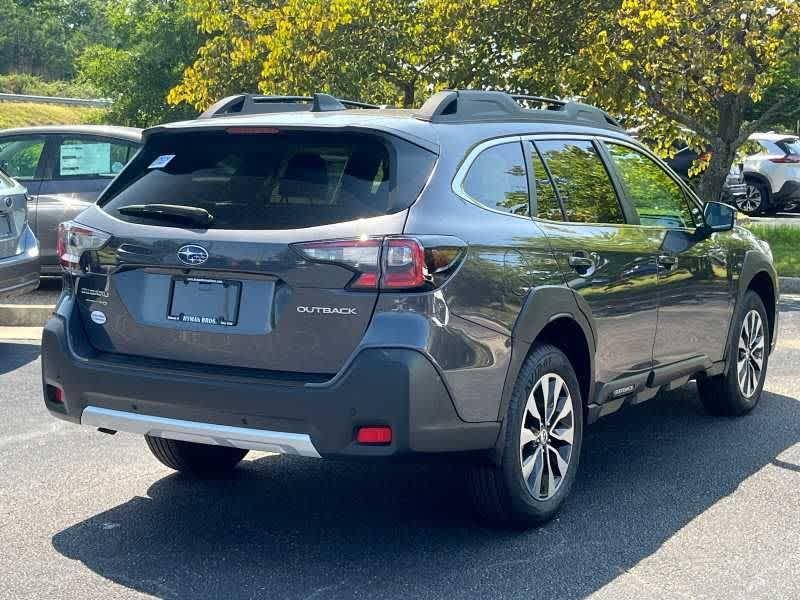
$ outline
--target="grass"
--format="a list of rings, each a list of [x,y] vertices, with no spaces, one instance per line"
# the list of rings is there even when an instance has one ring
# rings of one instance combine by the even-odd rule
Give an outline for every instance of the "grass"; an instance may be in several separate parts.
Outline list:
[[[40,125],[97,123],[103,112],[103,109],[49,104],[6,102],[0,102],[0,129]]]
[[[789,277],[800,277],[800,227],[785,225],[759,225],[751,224],[746,226],[753,234],[769,243],[773,253],[775,266],[780,276]]]

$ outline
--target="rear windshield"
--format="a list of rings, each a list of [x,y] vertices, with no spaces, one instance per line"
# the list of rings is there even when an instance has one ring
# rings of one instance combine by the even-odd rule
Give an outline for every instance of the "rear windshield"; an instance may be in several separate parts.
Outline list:
[[[225,131],[155,134],[101,197],[99,205],[119,219],[137,223],[182,226],[162,218],[119,213],[120,209],[133,205],[164,204],[203,208],[213,216],[210,229],[292,229],[318,226],[387,214],[406,209],[413,203],[427,180],[436,158],[435,154],[397,138],[384,138],[377,135],[321,132],[234,133]]]
[[[787,154],[800,155],[800,139],[794,138],[789,138],[776,142],[776,144],[781,150]]]

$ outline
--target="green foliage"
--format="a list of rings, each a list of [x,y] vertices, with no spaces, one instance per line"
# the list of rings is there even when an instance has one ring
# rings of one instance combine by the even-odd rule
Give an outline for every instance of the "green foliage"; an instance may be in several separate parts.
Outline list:
[[[3,0],[0,15],[0,73],[27,73],[41,76],[46,79],[71,79],[75,73],[75,60],[87,45],[104,41],[106,37],[106,27],[102,10],[103,0]]]
[[[768,106],[761,104],[753,121],[747,121],[747,111],[765,100],[765,92],[776,82],[776,74],[798,56],[800,28],[800,6],[792,0],[623,0],[621,6],[606,19],[592,22],[589,27],[590,43],[580,50],[571,68],[571,82],[587,98],[623,116],[628,125],[643,125],[645,136],[656,142],[656,150],[666,156],[672,152],[671,141],[684,138],[699,153],[711,148],[713,152],[700,182],[701,191],[709,198],[718,197],[726,174],[739,148],[751,133],[761,127],[790,105],[791,97],[783,96]]]
[[[14,73],[6,75],[0,75],[0,93],[69,97],[74,98],[95,98],[99,97],[100,92],[90,84],[73,81],[46,81],[39,77],[34,75],[18,73]]]
[[[800,277],[800,254],[798,250],[800,246],[800,228],[789,225],[774,226],[749,224],[745,226],[759,238],[769,243],[773,253],[774,263],[780,276],[791,277]]]
[[[80,80],[98,88],[103,96],[113,100],[113,104],[106,117],[109,122],[134,126],[143,126],[194,117],[196,113],[188,106],[171,106],[166,101],[167,92],[179,82],[185,67],[191,62],[201,42],[194,20],[188,15],[184,0],[111,0],[107,3],[106,14],[114,45],[94,45],[87,48],[79,58]]]
[[[285,0],[281,2],[229,0],[219,3],[208,0],[187,0],[209,39],[201,49],[195,62],[186,72],[182,83],[170,95],[171,103],[187,102],[202,110],[223,94],[257,89],[265,93],[307,94],[316,91],[408,107],[415,104],[420,92],[463,85],[476,80],[477,67],[484,55],[476,50],[479,28],[486,23],[495,1],[467,0],[463,2],[436,0]]]

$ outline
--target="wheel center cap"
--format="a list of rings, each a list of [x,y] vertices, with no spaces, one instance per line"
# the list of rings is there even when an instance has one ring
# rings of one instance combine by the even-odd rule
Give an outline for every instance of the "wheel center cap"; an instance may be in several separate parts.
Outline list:
[[[542,428],[539,433],[539,444],[543,446],[546,445],[549,439],[548,433],[546,429],[547,428]]]

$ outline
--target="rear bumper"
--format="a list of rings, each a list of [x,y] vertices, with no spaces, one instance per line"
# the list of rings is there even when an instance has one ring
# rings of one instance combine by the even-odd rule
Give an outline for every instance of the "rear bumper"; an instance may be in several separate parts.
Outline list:
[[[250,376],[210,373],[200,365],[165,366],[135,358],[102,355],[90,349],[70,296],[64,298],[43,330],[42,363],[45,403],[52,414],[75,423],[172,438],[312,456],[377,458],[407,455],[482,450],[494,447],[500,423],[466,423],[459,418],[437,370],[423,353],[409,348],[362,348],[339,375],[325,383],[302,383],[272,380],[257,371]],[[391,426],[393,434],[391,444],[384,446],[359,445],[353,440],[357,427],[369,425]],[[55,386],[63,390],[63,402],[56,402],[46,386]]]
[[[0,259],[0,299],[18,296],[33,290],[39,285],[39,271],[40,267],[38,242],[31,231],[26,228],[23,239],[23,252],[19,255],[4,259]]]

